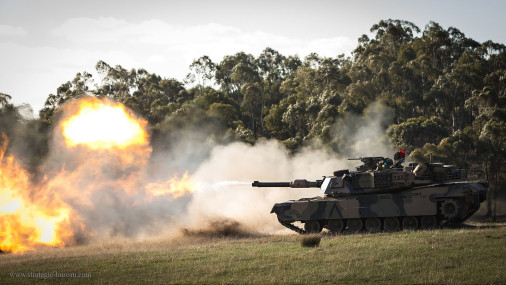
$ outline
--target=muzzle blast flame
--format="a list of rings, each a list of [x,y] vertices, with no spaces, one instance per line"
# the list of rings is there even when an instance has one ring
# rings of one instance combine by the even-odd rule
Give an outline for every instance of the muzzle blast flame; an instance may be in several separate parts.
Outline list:
[[[4,252],[22,252],[42,246],[60,247],[73,244],[84,237],[88,239],[118,235],[135,235],[147,230],[156,221],[156,217],[164,218],[170,215],[170,202],[195,192],[196,186],[186,172],[181,178],[174,176],[166,181],[152,182],[149,173],[149,160],[152,150],[149,144],[149,134],[146,121],[136,116],[122,104],[109,100],[87,96],[67,103],[60,111],[62,115],[54,130],[52,150],[40,170],[44,177],[41,181],[35,182],[31,181],[29,173],[19,164],[14,156],[5,156],[7,137],[3,136],[3,144],[0,149],[0,250]]]

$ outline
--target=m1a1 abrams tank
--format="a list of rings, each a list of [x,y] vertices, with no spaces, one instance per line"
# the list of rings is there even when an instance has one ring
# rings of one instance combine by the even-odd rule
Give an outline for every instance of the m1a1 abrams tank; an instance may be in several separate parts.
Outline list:
[[[466,181],[466,172],[453,166],[439,163],[412,164],[403,168],[404,152],[397,152],[393,160],[382,157],[368,157],[358,158],[363,164],[357,167],[357,171],[341,170],[335,171],[333,176],[324,176],[322,180],[310,181],[299,179],[289,182],[253,182],[252,186],[263,187],[319,188],[323,197],[306,198],[274,204],[271,213],[276,213],[279,222],[284,226],[298,233],[320,233],[324,227],[332,233],[339,233],[343,231],[356,232],[364,229],[370,232],[393,231],[404,229],[430,229],[439,226],[460,224],[477,211],[486,197],[487,183],[480,181]],[[305,224],[303,229],[295,226],[295,221]]]

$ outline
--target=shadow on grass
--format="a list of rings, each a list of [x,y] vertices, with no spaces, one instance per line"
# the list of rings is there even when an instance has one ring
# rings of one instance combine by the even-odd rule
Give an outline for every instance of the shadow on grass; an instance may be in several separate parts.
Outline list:
[[[506,227],[506,224],[500,224],[492,223],[488,224],[489,223],[485,224],[477,225],[469,224],[465,224],[453,225],[444,227],[442,228],[455,229],[477,229],[475,230],[482,229],[492,229],[497,228]]]
[[[467,220],[468,222],[487,223],[506,223],[506,215],[499,215],[495,217],[495,221],[494,222],[493,217],[482,216],[478,216],[476,215]]]

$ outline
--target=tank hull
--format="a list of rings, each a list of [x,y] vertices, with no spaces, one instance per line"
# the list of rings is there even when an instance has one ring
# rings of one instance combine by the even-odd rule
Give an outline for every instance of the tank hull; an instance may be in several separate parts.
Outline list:
[[[278,203],[273,206],[271,213],[275,213],[282,224],[298,232],[303,233],[307,231],[318,232],[323,228],[327,228],[332,232],[339,232],[351,228],[355,230],[362,224],[358,230],[365,229],[372,231],[411,227],[433,227],[438,225],[457,224],[463,222],[479,209],[480,203],[485,200],[486,187],[479,182],[455,182],[453,183],[421,186],[393,193],[351,195],[339,197],[316,197]],[[298,221],[306,224],[305,230],[297,230],[287,225]],[[357,225],[352,227],[347,223],[351,221]],[[375,227],[366,227],[374,223]],[[396,220],[399,226],[395,226]],[[339,224],[337,228],[333,225]],[[388,226],[393,223],[392,227]]]

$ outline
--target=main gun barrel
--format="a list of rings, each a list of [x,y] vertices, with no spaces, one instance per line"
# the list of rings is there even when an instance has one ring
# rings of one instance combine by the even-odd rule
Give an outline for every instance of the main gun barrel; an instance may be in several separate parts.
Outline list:
[[[385,160],[385,158],[383,157],[376,156],[378,157],[366,157],[352,158],[348,158],[348,160],[362,160],[360,161],[364,160],[373,161]]]
[[[254,181],[252,184],[253,187],[281,187],[300,188],[305,188],[320,187],[322,183],[322,180],[310,181],[303,179],[297,179],[291,182],[264,182]]]
[[[252,184],[253,187],[290,187],[290,182],[264,182],[254,181]]]

